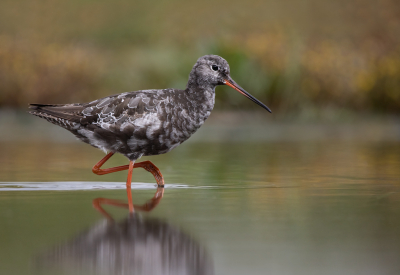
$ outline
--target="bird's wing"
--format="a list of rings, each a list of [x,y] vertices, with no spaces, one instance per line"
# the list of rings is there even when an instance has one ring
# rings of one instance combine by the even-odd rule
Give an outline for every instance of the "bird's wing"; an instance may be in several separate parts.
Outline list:
[[[157,112],[156,106],[159,101],[164,99],[164,94],[159,92],[159,90],[147,90],[145,91],[131,92],[109,96],[88,103],[78,104],[52,105],[44,104],[30,104],[31,114],[44,118],[53,123],[65,128],[67,128],[74,123],[78,123],[83,126],[93,124],[102,128],[106,127],[109,131],[111,126],[120,124],[129,117],[139,117],[145,113],[153,112]],[[65,125],[66,122],[69,126]]]

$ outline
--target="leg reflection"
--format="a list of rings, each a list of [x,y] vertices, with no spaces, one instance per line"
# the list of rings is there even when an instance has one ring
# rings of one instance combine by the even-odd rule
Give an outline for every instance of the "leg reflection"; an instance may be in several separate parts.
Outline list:
[[[92,203],[95,209],[108,219],[113,220],[113,219],[108,212],[106,212],[102,206],[103,204],[108,205],[129,209],[130,204],[120,200],[109,199],[105,198],[97,198],[92,201]],[[152,211],[157,205],[158,205],[162,198],[164,193],[164,187],[158,187],[156,192],[153,198],[149,199],[145,204],[141,205],[132,204],[132,211],[129,212],[139,211],[148,212]]]

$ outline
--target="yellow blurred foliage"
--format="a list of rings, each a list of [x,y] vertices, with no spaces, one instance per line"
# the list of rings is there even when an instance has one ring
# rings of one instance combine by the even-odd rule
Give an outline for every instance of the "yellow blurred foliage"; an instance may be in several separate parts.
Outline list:
[[[372,46],[371,41],[356,44],[345,41],[326,39],[311,39],[307,41],[295,41],[281,29],[275,29],[271,31],[259,32],[222,39],[218,45],[229,45],[229,47],[221,46],[212,48],[211,53],[217,49],[218,54],[225,56],[236,53],[254,61],[252,67],[261,74],[256,78],[265,78],[270,80],[262,82],[252,91],[263,100],[270,102],[275,109],[284,108],[294,110],[306,101],[320,108],[326,105],[335,106],[358,110],[377,110],[389,112],[400,112],[400,49],[385,50]],[[174,82],[174,78],[183,83],[189,71],[183,64],[189,63],[187,58],[177,58],[178,51],[165,49],[158,53],[152,49],[137,48],[118,52],[110,55],[109,51],[85,45],[42,44],[31,40],[19,40],[3,35],[0,39],[0,79],[1,83],[0,106],[23,107],[29,102],[58,103],[87,101],[121,90],[121,81],[111,81],[112,89],[105,81],[115,78],[124,79],[133,79],[138,87],[159,88]],[[252,79],[252,72],[248,71],[249,64],[233,63],[233,71],[250,74],[242,78]],[[116,67],[116,58],[120,62]],[[242,86],[251,87],[250,83]],[[181,74],[181,68],[185,68]]]
[[[81,100],[87,98],[89,94],[84,92],[90,91],[92,94],[96,87],[96,79],[100,77],[104,69],[104,64],[95,52],[80,46],[63,46],[54,44],[44,45],[30,41],[16,40],[6,36],[0,36],[0,77],[1,81],[0,106],[20,107],[23,106],[28,102],[32,103],[37,102],[60,103],[71,100]]]

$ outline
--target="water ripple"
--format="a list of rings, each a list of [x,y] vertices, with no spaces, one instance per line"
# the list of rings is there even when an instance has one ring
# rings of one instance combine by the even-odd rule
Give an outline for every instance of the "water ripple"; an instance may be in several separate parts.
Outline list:
[[[83,181],[64,181],[60,182],[0,182],[0,192],[3,191],[55,191],[88,190],[102,190],[125,189],[126,187],[125,182],[105,182]],[[277,186],[273,184],[251,185],[243,184],[245,185],[191,185],[175,183],[176,184],[168,183],[164,188],[171,189],[249,189],[272,188],[286,188],[299,187],[297,186]],[[141,190],[150,189],[158,188],[156,184],[152,183],[132,182],[131,189],[143,189]]]
[[[82,190],[99,190],[103,189],[107,190],[116,189],[125,189],[126,187],[125,182],[102,182],[80,181],[67,181],[63,182],[0,182],[0,191],[59,191]],[[158,186],[153,183],[146,183],[134,182],[131,187],[133,189],[153,189]],[[189,188],[189,185],[177,184],[168,184],[167,188]]]

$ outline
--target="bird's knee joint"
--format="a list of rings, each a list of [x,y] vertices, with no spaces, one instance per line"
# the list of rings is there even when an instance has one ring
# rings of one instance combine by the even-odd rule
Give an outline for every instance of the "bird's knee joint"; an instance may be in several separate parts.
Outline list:
[[[102,174],[100,173],[101,171],[102,170],[96,167],[93,167],[92,170],[93,173],[97,175],[98,175]]]

